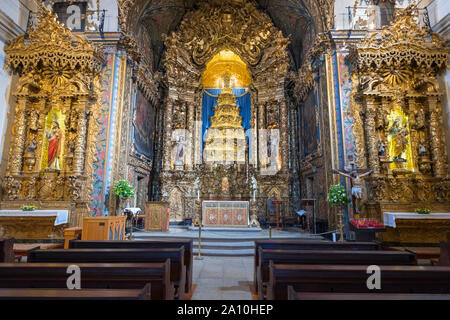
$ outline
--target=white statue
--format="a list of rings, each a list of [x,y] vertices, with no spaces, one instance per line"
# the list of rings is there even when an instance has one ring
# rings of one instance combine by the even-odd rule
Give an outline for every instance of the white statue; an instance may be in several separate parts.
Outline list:
[[[175,143],[175,159],[174,163],[176,166],[180,166],[184,165],[184,154],[186,143],[185,139],[183,134],[179,134]]]
[[[269,155],[269,164],[272,165],[278,164],[279,146],[279,130],[277,129],[271,129],[273,130],[269,130],[269,135],[268,140],[269,148],[268,153],[269,151],[268,157]]]

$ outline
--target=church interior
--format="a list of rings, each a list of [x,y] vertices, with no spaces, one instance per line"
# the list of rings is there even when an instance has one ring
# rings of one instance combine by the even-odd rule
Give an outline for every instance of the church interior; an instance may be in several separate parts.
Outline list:
[[[0,300],[443,300],[450,300],[450,2],[442,0],[4,0],[0,12]]]

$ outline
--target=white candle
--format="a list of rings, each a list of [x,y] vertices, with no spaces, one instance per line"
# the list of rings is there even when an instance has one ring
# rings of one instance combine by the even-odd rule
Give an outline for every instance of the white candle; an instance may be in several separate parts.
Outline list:
[[[197,194],[197,199],[200,200],[200,193],[198,189]]]
[[[257,200],[255,199],[256,191],[257,190],[254,190],[253,193],[253,201]]]

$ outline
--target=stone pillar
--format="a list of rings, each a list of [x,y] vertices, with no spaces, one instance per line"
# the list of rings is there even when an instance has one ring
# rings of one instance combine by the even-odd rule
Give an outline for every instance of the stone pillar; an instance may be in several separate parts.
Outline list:
[[[20,175],[22,170],[24,150],[25,146],[26,136],[26,101],[27,103],[26,97],[18,97],[18,99],[15,110],[14,129],[14,138],[12,142],[11,149],[12,149],[11,154],[9,166],[9,170],[11,175]]]
[[[76,175],[80,175],[83,173],[86,148],[86,134],[87,130],[86,123],[86,103],[87,103],[85,98],[79,98],[77,102],[74,103],[74,107],[77,111],[78,116],[77,123],[77,134],[75,138],[75,147],[73,165],[73,173]]]
[[[379,162],[377,149],[377,139],[375,127],[375,120],[377,108],[378,106],[376,102],[375,97],[371,96],[367,96],[366,99],[365,125],[365,129],[368,155],[368,162],[369,168],[373,169],[375,174],[379,174],[380,172]]]
[[[429,97],[428,100],[430,115],[429,131],[431,148],[431,152],[433,164],[433,172],[435,177],[441,178],[445,176],[446,172],[446,162],[442,150],[445,150],[445,146],[442,145],[441,140],[441,107],[438,101],[438,97]]]
[[[172,123],[172,113],[174,102],[173,100],[169,99],[168,100],[166,106],[166,108],[164,118],[164,140],[163,163],[163,169],[166,170],[170,170],[171,168],[171,145]]]

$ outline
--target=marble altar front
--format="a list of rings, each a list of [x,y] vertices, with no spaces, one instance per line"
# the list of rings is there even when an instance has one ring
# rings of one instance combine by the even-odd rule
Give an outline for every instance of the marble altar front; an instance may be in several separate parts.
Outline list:
[[[249,201],[234,201],[212,200],[207,200],[202,202],[202,209],[203,225],[210,227],[223,227],[227,226],[236,227],[249,227]]]

